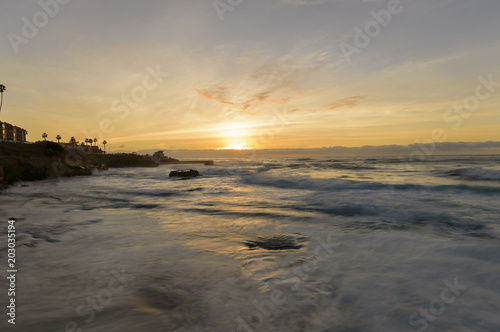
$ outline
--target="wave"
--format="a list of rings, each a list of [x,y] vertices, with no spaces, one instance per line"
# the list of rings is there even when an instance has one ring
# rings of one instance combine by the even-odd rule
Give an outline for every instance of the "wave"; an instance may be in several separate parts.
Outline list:
[[[136,196],[145,196],[160,197],[164,197],[177,196],[181,194],[177,191],[156,190],[135,190],[131,191],[126,191],[120,192],[127,195]],[[191,189],[192,192],[195,189]]]
[[[361,181],[349,180],[338,178],[322,179],[303,176],[291,177],[282,177],[272,176],[262,173],[254,173],[250,174],[242,174],[241,179],[245,184],[256,185],[286,189],[322,191],[330,192],[352,190],[383,190],[403,192],[448,192],[453,193],[459,191],[463,191],[481,194],[487,194],[500,193],[500,188],[496,187],[488,186],[458,184],[450,185],[437,184],[433,185],[415,184],[396,184],[390,183],[390,176],[387,183],[367,181]]]
[[[376,167],[366,165],[358,164],[340,163],[336,163],[327,166],[323,166],[321,167],[329,168],[347,170],[363,170],[376,169]]]
[[[452,176],[458,176],[464,179],[469,180],[477,180],[496,181],[500,181],[500,170],[493,169],[475,168],[460,168],[462,169],[457,169],[447,172],[447,175]]]

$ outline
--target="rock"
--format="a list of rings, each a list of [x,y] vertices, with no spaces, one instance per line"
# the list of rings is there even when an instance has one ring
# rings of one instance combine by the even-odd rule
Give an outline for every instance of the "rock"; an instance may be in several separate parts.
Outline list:
[[[300,249],[307,240],[307,238],[303,236],[294,235],[278,234],[273,234],[275,235],[260,236],[253,240],[247,240],[244,244],[251,249],[255,249],[260,248],[270,250]]]
[[[185,178],[189,178],[198,176],[202,175],[196,170],[191,169],[189,170],[181,170],[171,171],[169,174],[170,177],[175,176]]]

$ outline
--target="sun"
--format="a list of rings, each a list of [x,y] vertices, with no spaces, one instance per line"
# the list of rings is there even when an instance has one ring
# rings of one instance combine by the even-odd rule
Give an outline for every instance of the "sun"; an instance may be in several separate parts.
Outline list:
[[[219,130],[221,138],[222,136],[227,144],[228,145],[220,149],[226,149],[241,150],[250,149],[250,147],[246,146],[247,140],[249,136],[249,132],[246,126],[244,125],[231,124],[223,127]]]
[[[241,144],[235,143],[231,145],[220,149],[227,150],[247,150],[251,148],[246,146],[245,146]]]

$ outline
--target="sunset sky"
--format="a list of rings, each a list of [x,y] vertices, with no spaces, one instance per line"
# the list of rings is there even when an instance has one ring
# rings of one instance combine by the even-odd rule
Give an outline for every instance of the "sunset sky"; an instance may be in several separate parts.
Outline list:
[[[500,141],[500,0],[482,0],[385,0],[151,0],[143,1],[121,0],[93,1],[44,0],[40,1],[3,1],[0,5],[0,83],[6,86],[0,120],[27,128],[29,141],[39,140],[45,131],[53,141],[58,133],[66,143],[72,135],[81,141],[88,137],[108,140],[111,150],[255,148],[314,148],[327,146],[404,145],[435,140],[450,142]]]

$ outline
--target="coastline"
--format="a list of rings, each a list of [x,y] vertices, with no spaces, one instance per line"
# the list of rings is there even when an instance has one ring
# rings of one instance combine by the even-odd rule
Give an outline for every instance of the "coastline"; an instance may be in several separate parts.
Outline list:
[[[92,175],[92,169],[106,170],[110,167],[157,167],[159,164],[147,157],[133,154],[117,154],[89,153],[82,149],[64,146],[55,142],[43,141],[28,144],[24,143],[0,142],[0,187],[4,189],[16,183],[23,182],[28,182],[60,177],[85,176]]]
[[[70,146],[48,141],[41,141],[33,143],[19,143],[0,141],[0,190],[19,182],[27,182],[59,177],[88,176],[92,175],[92,170],[106,170],[110,168],[139,167],[157,167],[164,164],[196,164],[213,165],[213,160],[179,160],[172,158],[158,159],[148,155],[140,155],[133,153],[104,154],[101,150],[95,149],[91,152],[76,146]]]

